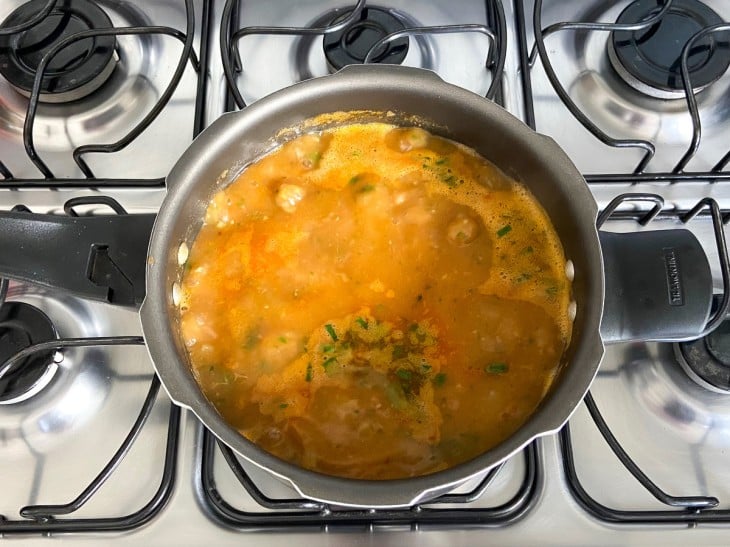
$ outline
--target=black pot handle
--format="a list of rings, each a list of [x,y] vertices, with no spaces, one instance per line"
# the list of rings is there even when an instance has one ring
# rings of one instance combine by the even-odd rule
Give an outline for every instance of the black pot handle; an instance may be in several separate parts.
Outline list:
[[[145,269],[148,246],[155,218],[154,214],[123,214],[79,217],[2,211],[0,215],[0,276],[65,290],[78,296],[133,308],[141,305],[145,295]]]
[[[695,339],[703,334],[707,326],[713,299],[713,280],[707,257],[696,237],[686,228],[628,233],[598,232],[602,248],[605,276],[605,294],[601,336],[605,343],[636,341],[681,341]]]
[[[153,214],[125,214],[79,217],[1,211],[0,216],[0,276],[65,290],[78,296],[129,307],[138,307],[145,297],[145,270],[148,246],[155,218]],[[605,297],[601,334],[605,343],[645,340],[677,341],[694,339],[706,333],[713,295],[712,276],[706,255],[696,237],[689,230],[675,229],[624,234],[599,232],[603,252],[605,275]]]
[[[725,239],[723,217],[718,203],[712,198],[704,197],[690,210],[678,216],[683,225],[689,222],[706,208],[712,221],[722,280],[722,293],[713,298],[713,284],[707,257],[698,240],[687,230],[664,230],[660,232],[640,232],[628,234],[599,233],[602,246],[605,275],[605,302],[601,332],[604,342],[610,343],[641,339],[676,342],[700,338],[714,331],[726,318],[730,312],[730,259]],[[597,225],[599,229],[624,203],[652,203],[654,207],[635,218],[643,226],[650,222],[663,210],[664,200],[660,195],[643,193],[627,193],[615,197],[598,216]]]

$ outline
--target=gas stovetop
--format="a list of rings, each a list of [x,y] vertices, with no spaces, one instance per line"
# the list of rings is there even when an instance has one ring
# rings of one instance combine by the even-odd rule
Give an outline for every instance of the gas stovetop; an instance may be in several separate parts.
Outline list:
[[[489,0],[458,2],[329,2],[167,0],[115,2],[92,0],[11,0],[0,6],[0,199],[0,209],[75,215],[156,212],[164,196],[164,177],[197,133],[225,111],[237,110],[282,87],[359,62],[389,62],[432,69],[448,81],[496,101],[537,130],[556,139],[583,172],[602,210],[605,230],[624,232],[682,226],[695,232],[710,259],[717,293],[724,291],[720,259],[725,221],[730,218],[730,93],[730,6],[721,0],[625,1]],[[713,335],[696,342],[677,344],[638,342],[609,346],[590,394],[561,432],[537,441],[499,467],[432,503],[403,510],[374,511],[337,508],[310,501],[219,445],[191,414],[172,406],[153,374],[135,312],[25,283],[0,282],[0,432],[0,533],[32,544],[51,534],[63,542],[244,545],[306,544],[576,544],[726,544],[730,521],[730,372],[730,327],[723,323]]]

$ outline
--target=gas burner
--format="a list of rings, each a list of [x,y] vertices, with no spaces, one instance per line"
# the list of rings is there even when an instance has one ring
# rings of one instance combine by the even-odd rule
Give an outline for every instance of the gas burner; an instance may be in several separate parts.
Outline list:
[[[329,69],[334,72],[347,65],[354,64],[362,64],[369,50],[380,40],[389,34],[406,29],[402,21],[391,12],[380,8],[370,7],[362,10],[359,17],[345,28],[333,33],[324,35],[323,46]],[[409,47],[409,39],[405,37],[396,40],[385,46],[374,59],[376,63],[401,64],[406,57]],[[332,20],[329,24],[335,24],[347,18],[352,12],[346,12]]]
[[[21,302],[7,302],[0,307],[0,366],[20,351],[32,345],[57,339],[55,328],[47,315],[37,308],[29,304]],[[17,363],[0,378],[0,404],[8,404],[25,400],[42,390],[50,381],[58,368],[53,350],[28,357]]]
[[[719,393],[730,393],[730,320],[726,320],[714,331],[705,337],[694,341],[675,344],[675,353],[680,364],[685,371],[695,382],[709,390]]]
[[[37,69],[44,55],[62,40],[79,32],[113,27],[111,20],[101,8],[89,0],[58,0],[49,14],[37,24],[26,30],[0,37],[0,72],[20,94],[30,97]],[[115,53],[116,38],[112,36],[97,36],[76,41],[59,51],[47,67],[41,85],[40,101],[50,103],[65,103],[85,97],[100,87],[112,73],[117,61]],[[13,11],[0,25],[0,29],[14,27],[28,22],[45,6],[47,0],[31,0]]]
[[[660,21],[650,27],[637,31],[613,31],[607,47],[610,63],[622,79],[632,87],[644,94],[661,99],[681,98],[685,97],[681,73],[681,56],[684,47],[693,35],[707,27],[725,22],[720,16],[699,0],[675,0]],[[688,67],[694,93],[709,86],[721,77],[730,65],[730,43],[717,41],[710,35],[696,42],[688,58]],[[633,24],[651,18],[661,8],[655,0],[635,0],[618,17],[617,24]]]

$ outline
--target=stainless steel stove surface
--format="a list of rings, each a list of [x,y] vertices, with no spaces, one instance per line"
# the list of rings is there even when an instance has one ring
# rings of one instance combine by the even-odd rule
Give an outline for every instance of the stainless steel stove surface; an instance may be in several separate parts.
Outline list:
[[[723,287],[717,239],[730,212],[729,130],[730,40],[728,4],[719,0],[625,1],[490,0],[462,2],[348,1],[166,0],[142,1],[12,0],[0,4],[0,209],[22,205],[39,214],[114,214],[110,206],[132,213],[155,213],[164,196],[163,177],[197,132],[225,111],[237,109],[289,84],[365,59],[429,68],[450,82],[491,98],[562,145],[588,180],[602,210],[618,195],[628,193],[603,229],[622,232],[683,226],[695,232],[709,257],[718,294]],[[730,333],[724,324],[712,338],[688,344],[638,342],[609,346],[589,396],[561,432],[538,441],[496,469],[432,504],[395,511],[346,510],[300,499],[293,490],[219,446],[190,413],[176,409],[159,386],[143,345],[137,312],[12,280],[0,288],[0,366],[0,537],[30,545],[58,541],[71,544],[209,545],[455,545],[498,544],[604,545],[609,544],[726,545],[730,522],[730,373]],[[37,35],[16,35],[38,25],[27,21],[39,14],[50,17],[45,24],[61,37],[84,30],[102,34],[75,42],[76,56],[43,59],[53,46]],[[689,107],[681,74],[682,44],[707,27],[715,29],[697,37],[685,63],[696,98]],[[42,63],[54,76],[33,92],[34,70]],[[370,48],[388,33],[397,33],[384,46]],[[25,347],[45,343],[33,353],[16,354]],[[701,136],[694,153],[686,154],[694,137]],[[628,455],[638,468],[631,473],[624,464]],[[536,33],[540,41],[530,62]]]

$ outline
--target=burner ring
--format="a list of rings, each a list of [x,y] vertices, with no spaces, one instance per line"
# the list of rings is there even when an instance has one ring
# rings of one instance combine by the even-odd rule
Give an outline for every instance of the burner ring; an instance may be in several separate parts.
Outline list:
[[[104,10],[89,0],[60,0],[43,20],[29,29],[6,36],[0,36],[0,72],[18,92],[25,96],[30,97],[37,69],[44,55],[58,43],[69,36],[82,31],[112,28],[112,22]],[[115,46],[117,39],[113,36],[94,36],[71,43],[56,54],[47,67],[41,83],[40,101],[52,103],[68,102],[79,99],[93,92],[105,82],[113,71],[116,64]],[[0,28],[8,28],[28,22],[46,4],[45,0],[31,0],[15,10],[0,24]]]
[[[345,28],[333,33],[325,34],[323,41],[323,46],[328,65],[331,70],[336,71],[347,65],[363,63],[369,50],[380,40],[388,35],[406,29],[404,23],[396,16],[387,10],[375,7],[369,7],[362,10],[358,19]],[[400,64],[405,60],[409,46],[409,40],[406,36],[387,44],[375,58],[375,62],[385,62],[393,64]],[[333,19],[329,24],[335,24],[349,17],[352,12],[347,12]]]
[[[699,0],[675,0],[660,21],[649,27],[638,31],[613,31],[608,41],[607,50],[610,63],[622,79],[630,86],[647,95],[663,99],[685,98],[681,72],[681,57],[683,48],[696,33],[709,26],[725,23],[719,15]],[[688,58],[688,67],[694,93],[700,91],[718,80],[730,66],[730,43],[716,40],[710,34],[696,42]],[[618,24],[633,24],[647,19],[654,15],[658,8],[655,0],[636,0],[627,6],[617,19]]]
[[[49,317],[39,309],[27,303],[13,301],[4,303],[0,308],[0,366],[20,351],[32,345],[57,339],[57,333]],[[55,350],[34,354],[18,362],[0,378],[0,405],[20,402],[36,394],[48,384],[57,370],[57,359]]]
[[[717,329],[705,337],[697,340],[675,344],[675,354],[681,366],[689,376],[699,385],[711,391],[725,394],[730,393],[730,320],[725,320]]]

